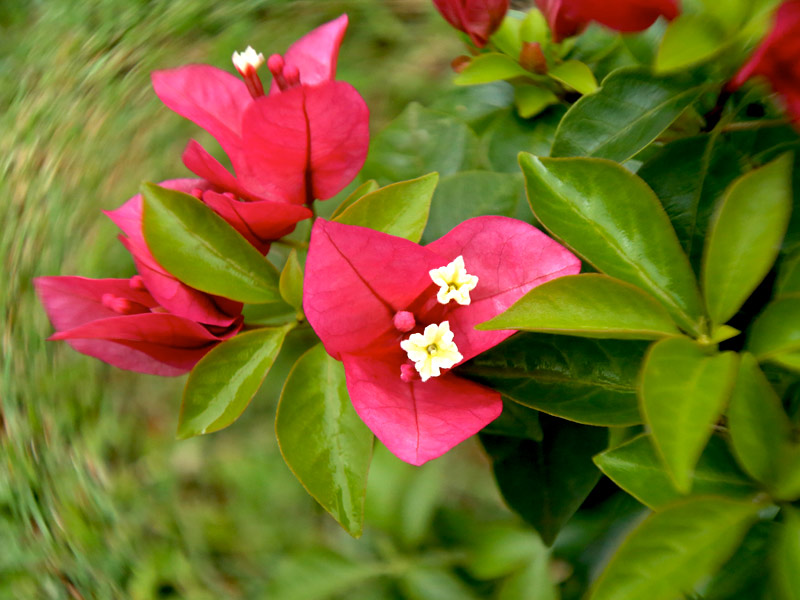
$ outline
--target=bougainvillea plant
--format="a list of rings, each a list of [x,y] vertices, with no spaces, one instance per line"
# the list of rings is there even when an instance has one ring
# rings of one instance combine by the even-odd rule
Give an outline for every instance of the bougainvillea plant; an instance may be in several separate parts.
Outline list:
[[[254,396],[289,336],[305,328],[318,336],[288,374],[279,403],[275,429],[285,461],[313,497],[354,537],[362,532],[365,488],[375,437],[403,461],[420,466],[478,433],[505,501],[551,545],[566,522],[614,493],[635,499],[610,523],[602,544],[612,556],[595,564],[578,593],[595,600],[668,600],[674,598],[800,598],[800,56],[800,0],[622,0],[539,0],[526,11],[512,10],[506,0],[435,0],[436,9],[463,35],[465,54],[453,59],[454,89],[429,107],[413,104],[370,141],[367,106],[353,86],[335,79],[338,54],[348,23],[346,15],[323,25],[269,59],[251,48],[232,56],[237,75],[214,66],[192,65],[153,73],[154,91],[167,106],[206,130],[219,142],[230,168],[191,140],[182,161],[197,178],[143,184],[140,193],[109,213],[139,272],[128,279],[93,280],[72,276],[39,277],[35,287],[61,341],[120,368],[160,375],[189,374],[179,416],[178,437],[207,434],[233,424]]]

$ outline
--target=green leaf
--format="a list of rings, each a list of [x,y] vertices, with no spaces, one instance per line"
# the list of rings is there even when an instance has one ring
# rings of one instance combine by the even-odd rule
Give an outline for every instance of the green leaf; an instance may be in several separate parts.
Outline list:
[[[412,567],[398,579],[398,586],[402,593],[402,597],[411,600],[478,600],[478,596],[463,580],[450,570],[444,567],[437,567],[421,565]]]
[[[373,178],[361,184],[349,194],[333,212],[330,217],[331,220],[335,220],[343,211],[359,199],[364,196],[379,189],[379,184]]]
[[[529,9],[521,24],[519,33],[521,41],[526,42],[538,42],[542,44],[548,42],[549,27],[545,18],[541,11],[534,7]]]
[[[304,273],[297,256],[297,251],[293,248],[288,257],[280,276],[279,283],[279,290],[282,298],[291,306],[298,309],[302,306],[303,292],[303,279]]]
[[[371,140],[369,154],[361,174],[362,178],[373,178],[383,185],[399,181],[410,180],[435,171],[444,176],[477,166],[477,137],[470,127],[460,120],[436,111],[425,108],[416,103],[411,103],[392,123]]]
[[[747,349],[754,354],[761,361],[774,359],[780,355],[794,353],[800,350],[800,294],[793,294],[784,296],[768,304],[764,310],[753,323],[748,332]]]
[[[606,78],[597,92],[582,98],[572,106],[565,116],[557,132],[552,151],[553,157],[582,156],[605,158],[620,162],[625,162],[651,143],[689,106],[696,100],[704,88],[694,85],[686,76],[656,77],[645,69],[636,67],[617,70]]]
[[[791,422],[784,410],[781,401],[752,355],[746,352],[741,358],[740,366],[728,411],[728,420],[731,444],[741,465],[753,477],[767,486],[776,497],[793,499],[800,495],[800,450],[794,442]]]
[[[618,486],[652,509],[658,510],[681,497],[680,493],[674,486],[655,450],[650,434],[642,434],[620,446],[606,451],[594,457],[594,461],[604,474],[614,481]],[[758,492],[752,483],[738,467],[722,439],[714,436],[710,440],[699,460],[692,477],[692,494],[716,494],[728,497],[748,497]]]
[[[738,360],[736,353],[707,354],[707,349],[686,338],[669,338],[656,343],[649,352],[643,368],[640,396],[642,414],[652,433],[653,440],[676,487],[682,493],[689,493],[691,486],[692,472],[712,432],[712,428],[722,413],[735,381]]]
[[[642,288],[662,303],[681,327],[694,333],[699,333],[698,322],[702,319],[703,311],[700,296],[692,270],[666,214],[653,192],[642,180],[619,165],[610,161],[584,158],[560,159],[539,158],[522,153],[519,161],[525,176],[528,199],[537,218],[551,232],[602,272]]]
[[[143,201],[143,228],[148,247],[161,266],[187,285],[208,293],[247,303],[264,303],[279,300],[277,271],[262,255],[225,221],[199,200],[190,195],[160,187],[151,183],[143,183],[141,190]]]
[[[523,68],[516,60],[504,54],[496,53],[485,53],[474,57],[471,61],[454,79],[455,85],[475,85],[482,84],[519,77],[530,77],[531,73]]]
[[[492,44],[502,52],[510,57],[518,57],[521,50],[521,42],[520,31],[522,24],[522,20],[518,18],[514,11],[508,11],[499,28],[491,35],[490,40]]]
[[[778,298],[789,295],[800,294],[800,251],[796,251],[781,260],[778,271],[778,275],[775,287],[775,296]]]
[[[569,60],[550,69],[548,75],[554,79],[562,83],[584,95],[594,93],[598,88],[598,84],[591,70],[585,63],[575,60]]]
[[[182,439],[223,429],[235,421],[242,413],[258,390],[276,358],[291,326],[263,328],[240,334],[216,346],[197,363],[189,375],[184,391],[180,413],[177,436]]]
[[[650,516],[625,539],[596,583],[588,600],[671,600],[691,591],[693,585],[703,577],[714,573],[734,551],[763,506],[753,502],[745,502],[710,496],[696,497],[677,502]]]
[[[529,439],[536,441],[542,441],[543,437],[538,411],[522,405],[511,399],[503,397],[503,409],[499,417],[486,426],[482,431],[488,434]],[[479,381],[479,378],[470,376],[468,377]],[[463,375],[464,371],[459,371],[459,375]]]
[[[550,106],[558,103],[559,99],[553,92],[545,88],[532,85],[520,85],[514,87],[514,99],[519,115],[523,118],[531,118],[537,115]]]
[[[645,292],[635,286],[602,274],[584,274],[559,277],[534,288],[504,312],[490,320],[477,326],[479,330],[511,329],[601,338],[650,340],[680,334],[665,308]]]
[[[497,596],[497,600],[558,600],[560,596],[556,585],[553,581],[552,570],[550,564],[549,553],[543,552],[537,556],[521,569],[503,580]]]
[[[509,506],[535,527],[547,545],[551,545],[559,531],[578,508],[600,478],[600,474],[590,458],[605,447],[607,440],[607,430],[575,424],[570,422],[543,417],[544,440],[540,443],[516,438],[509,438],[481,434],[481,441],[492,460],[495,476],[501,492]]]
[[[519,117],[513,109],[499,111],[495,119],[488,125],[481,138],[481,145],[493,171],[512,173],[520,176],[519,169],[518,156],[520,151],[530,152],[534,154],[548,154],[555,131],[564,112],[563,107],[558,107],[540,115],[537,119],[530,120]]]
[[[714,324],[723,324],[734,315],[770,270],[779,252],[782,240],[787,228],[792,208],[790,181],[792,156],[785,155],[778,159],[737,179],[727,191],[708,234],[703,264],[703,288],[709,314]]]
[[[431,173],[416,179],[395,183],[366,194],[343,211],[334,220],[341,223],[366,227],[413,241],[419,242],[427,222],[431,203],[439,178],[438,173]]]
[[[695,270],[699,275],[706,232],[717,200],[725,190],[743,171],[743,162],[736,146],[720,142],[717,136],[703,135],[678,140],[668,143],[643,164],[637,173],[654,191],[661,201],[675,228],[677,235]]]
[[[483,171],[465,171],[443,178],[436,190],[431,206],[429,219],[422,239],[422,243],[428,243],[443,236],[457,225],[470,218],[485,215],[501,215],[530,220],[532,216],[525,200],[523,182],[520,174],[502,173]]]
[[[303,355],[292,369],[282,391],[276,419],[276,432],[280,449],[287,464],[309,493],[354,537],[360,536],[363,528],[364,502],[367,476],[372,454],[373,436],[355,412],[349,399],[342,365],[326,353],[320,343]]]
[[[770,542],[774,530],[779,525],[775,522],[759,521],[749,530],[738,549],[709,582],[702,584],[703,600],[730,600],[753,599],[768,600],[772,597],[764,595],[767,581],[765,575],[769,573],[769,566],[768,562]]]
[[[639,342],[608,340],[597,340],[559,335],[533,334],[517,334],[492,349],[482,353],[456,370],[458,375],[477,381],[494,389],[517,403],[558,417],[585,424],[603,426],[620,426],[641,423],[637,395],[638,372],[647,344]]]
[[[772,579],[777,600],[800,600],[800,560],[800,514],[796,508],[784,507],[783,512],[784,519],[780,525],[781,529],[775,545],[771,554],[772,570]]]
[[[723,44],[726,40],[725,34],[716,22],[705,15],[684,14],[673,20],[669,25],[664,35],[656,57],[655,66],[656,71],[662,73],[677,71],[696,64],[706,61],[723,49]]]
[[[468,553],[464,566],[471,576],[477,579],[486,581],[506,576],[535,560],[542,560],[546,563],[549,552],[537,535],[531,531],[522,529],[518,526],[500,523],[494,523],[477,529],[465,545]]]

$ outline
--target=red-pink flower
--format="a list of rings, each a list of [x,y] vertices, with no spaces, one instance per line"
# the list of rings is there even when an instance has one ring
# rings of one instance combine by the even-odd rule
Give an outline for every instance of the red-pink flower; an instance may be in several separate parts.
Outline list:
[[[226,327],[205,326],[187,318],[170,313],[160,306],[144,286],[142,279],[137,276],[130,279],[92,279],[65,276],[61,277],[38,277],[34,281],[37,292],[56,331],[50,340],[65,340],[77,351],[124,369],[164,376],[175,376],[188,372],[216,344],[238,332],[242,324],[242,317],[237,317]]]
[[[781,96],[788,112],[796,123],[800,125],[800,0],[786,0],[778,9],[773,27],[751,58],[735,76],[730,85],[730,89],[737,89],[750,77],[761,76],[769,81],[774,91]]]
[[[447,21],[455,28],[467,34],[476,46],[483,47],[487,44],[489,38],[500,26],[509,7],[509,0],[434,0],[435,6]]]
[[[612,29],[623,32],[643,31],[648,28],[661,16],[671,20],[680,14],[680,0],[536,0],[538,7],[546,17],[553,35],[553,40],[557,42],[581,32],[590,22],[595,21]]]
[[[155,94],[171,109],[194,122],[215,137],[231,160],[236,177],[214,159],[197,142],[191,141],[184,154],[184,162],[189,169],[207,181],[245,200],[269,200],[303,204],[315,199],[327,199],[339,192],[355,177],[365,160],[369,142],[368,109],[358,92],[349,84],[333,80],[340,45],[348,23],[346,14],[314,30],[293,44],[284,56],[274,55],[266,62],[274,78],[269,95],[265,95],[257,71],[264,61],[263,56],[250,49],[233,57],[242,79],[209,65],[193,65],[152,73]]]
[[[499,314],[532,288],[551,279],[580,271],[580,263],[574,255],[531,225],[513,219],[492,216],[469,219],[438,240],[423,247],[407,240],[368,229],[318,219],[312,231],[304,284],[304,312],[330,355],[343,361],[351,400],[360,417],[390,451],[405,461],[417,465],[437,457],[476,432],[497,417],[503,409],[499,393],[456,376],[449,369],[501,342],[514,331],[476,331],[474,326]]]

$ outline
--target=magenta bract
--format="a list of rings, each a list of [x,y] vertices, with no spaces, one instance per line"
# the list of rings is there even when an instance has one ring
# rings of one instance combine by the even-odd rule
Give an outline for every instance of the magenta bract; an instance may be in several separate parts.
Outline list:
[[[460,378],[447,369],[423,382],[400,343],[430,326],[447,322],[463,362],[503,341],[514,331],[476,331],[474,326],[499,314],[534,287],[559,276],[578,273],[581,264],[572,253],[531,225],[510,218],[493,216],[469,219],[435,242],[422,246],[401,238],[363,228],[318,219],[312,231],[304,284],[304,312],[329,353],[344,363],[349,393],[357,413],[388,449],[404,461],[418,465],[437,457],[484,427],[501,413],[502,404],[499,393]],[[440,303],[430,271],[451,263],[461,256],[468,273],[479,278],[467,306],[454,301]]]
[[[50,340],[66,340],[75,350],[123,369],[164,376],[174,376],[186,373],[216,344],[238,332],[243,324],[241,316],[235,317],[227,327],[205,326],[190,319],[167,312],[146,289],[141,278],[121,279],[91,279],[65,276],[61,277],[38,277],[34,281],[37,292],[56,331]]]

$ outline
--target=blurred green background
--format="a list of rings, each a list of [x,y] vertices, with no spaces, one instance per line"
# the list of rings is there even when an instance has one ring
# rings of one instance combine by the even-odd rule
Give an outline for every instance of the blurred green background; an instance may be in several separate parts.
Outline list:
[[[351,26],[340,56],[339,78],[355,84],[372,110],[372,131],[377,132],[412,99],[427,103],[451,83],[450,61],[463,48],[427,0],[247,1],[162,0],[0,1],[0,280],[2,316],[2,374],[0,430],[0,598],[273,598],[278,599],[347,598],[471,598],[495,593],[497,586],[487,582],[525,565],[525,576],[547,577],[548,558],[534,534],[524,528],[500,505],[488,465],[473,441],[423,469],[410,468],[378,449],[371,475],[366,534],[353,541],[309,497],[282,462],[274,437],[273,420],[282,375],[310,341],[295,337],[264,388],[238,422],[221,433],[181,442],[174,440],[182,382],[124,372],[78,354],[64,344],[44,342],[52,330],[32,290],[31,279],[37,275],[130,276],[133,262],[116,239],[117,230],[99,211],[114,208],[135,193],[140,181],[187,176],[179,155],[190,136],[208,145],[209,137],[161,105],[149,84],[149,71],[199,61],[230,69],[230,54],[249,44],[266,53],[281,52],[308,29],[347,11]],[[489,522],[497,540],[516,539],[514,566],[487,567],[479,555]]]

